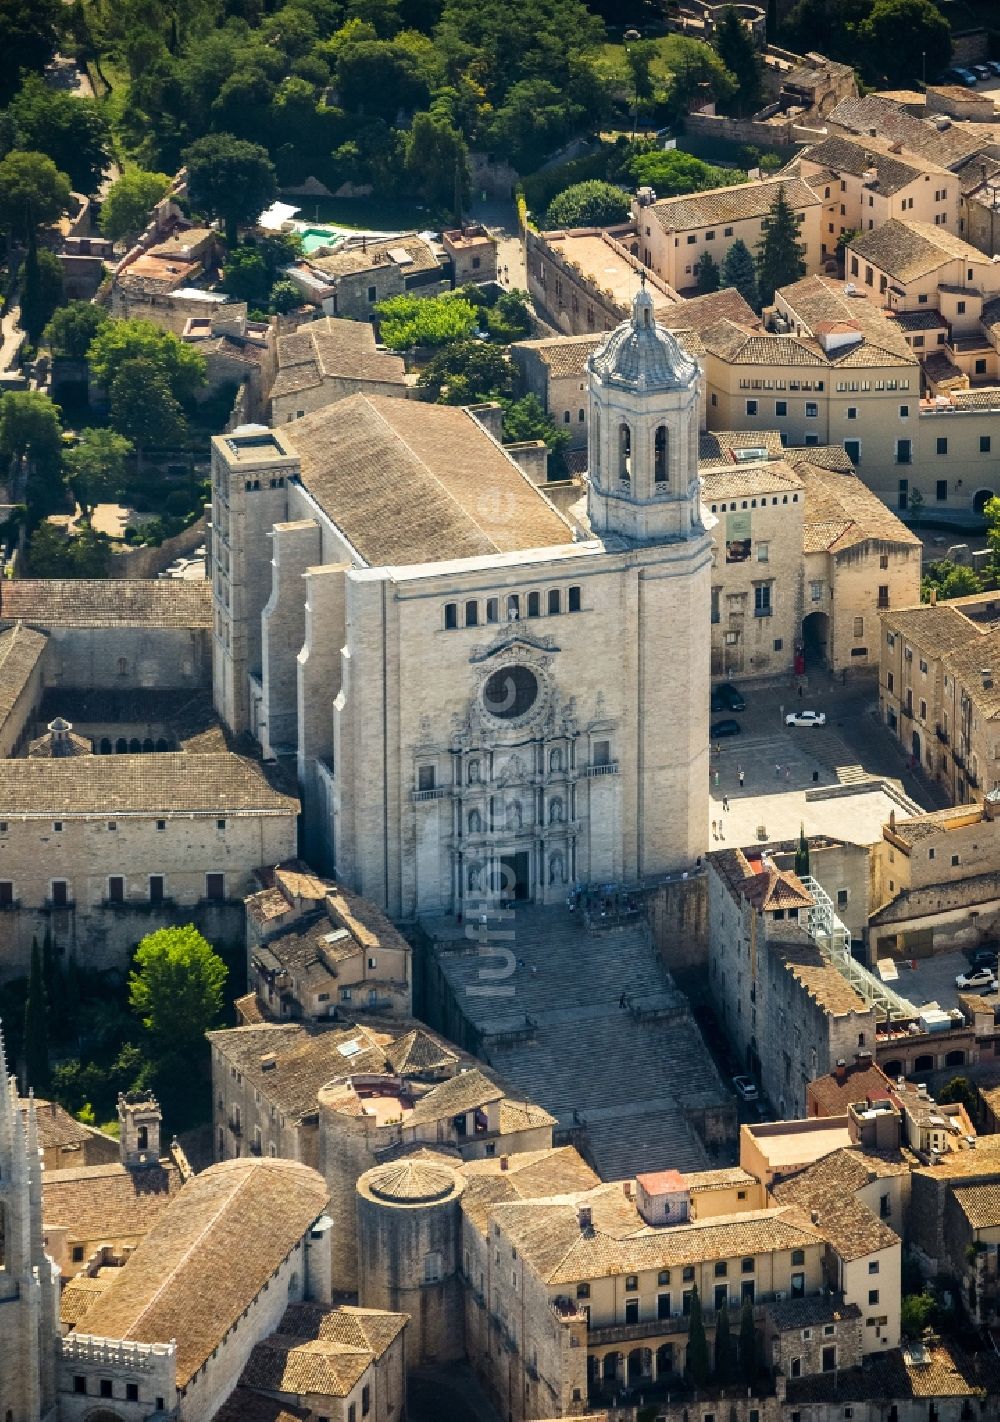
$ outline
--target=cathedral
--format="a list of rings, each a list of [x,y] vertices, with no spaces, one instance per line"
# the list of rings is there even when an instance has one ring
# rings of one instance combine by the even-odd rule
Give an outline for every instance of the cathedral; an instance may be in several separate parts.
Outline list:
[[[353,396],[280,430],[247,425],[213,440],[211,561],[214,605],[214,684],[217,710],[233,732],[253,734],[268,756],[296,765],[303,805],[302,848],[317,868],[333,873],[395,917],[463,913],[502,897],[542,904],[564,901],[573,884],[633,883],[691,867],[704,848],[708,793],[710,540],[701,519],[698,472],[698,367],[654,317],[652,297],[641,288],[629,319],[610,334],[589,360],[589,472],[584,499],[578,485],[538,485],[500,443],[488,409],[465,409],[376,396]]]
[[[34,1102],[22,1116],[15,1077],[8,1075],[2,1040],[0,1038],[0,1401],[4,1422],[54,1422],[56,1411],[56,1342],[59,1332],[59,1271],[45,1252],[42,1224],[42,1165]]]

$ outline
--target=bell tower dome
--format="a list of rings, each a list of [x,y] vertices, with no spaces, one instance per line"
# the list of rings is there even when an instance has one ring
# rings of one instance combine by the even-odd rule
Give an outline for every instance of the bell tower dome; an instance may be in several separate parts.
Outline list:
[[[589,484],[588,511],[592,529],[599,535],[612,534],[643,543],[702,537],[698,477],[699,404],[699,367],[670,332],[656,322],[652,296],[645,286],[645,272],[633,302],[631,318],[614,330],[588,360],[590,385]]]

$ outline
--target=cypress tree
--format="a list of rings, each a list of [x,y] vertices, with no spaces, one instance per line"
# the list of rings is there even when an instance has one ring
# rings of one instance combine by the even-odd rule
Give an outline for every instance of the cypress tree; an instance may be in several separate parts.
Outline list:
[[[718,1314],[714,1347],[715,1381],[723,1387],[733,1380],[735,1357],[729,1317],[728,1306],[724,1304]]]
[[[688,1352],[688,1367],[695,1385],[703,1388],[708,1383],[711,1375],[711,1364],[703,1318],[701,1303],[697,1286],[692,1289],[691,1305],[689,1319]]]
[[[697,270],[697,289],[699,294],[707,294],[718,290],[720,281],[720,273],[719,268],[711,253],[705,252],[700,260]]]
[[[736,105],[740,115],[756,110],[762,96],[763,62],[750,31],[740,18],[734,7],[730,6],[725,10],[716,31],[715,46],[720,59],[737,81]]]
[[[742,239],[737,239],[730,247],[721,265],[720,278],[720,285],[723,289],[733,287],[742,295],[747,304],[759,312],[759,301],[756,272],[752,255]]]
[[[60,1035],[64,1029],[65,1005],[63,991],[63,973],[54,947],[50,928],[47,926],[43,937],[42,952],[43,978],[49,1011],[49,1019],[51,1030],[54,1035]]]
[[[757,1343],[753,1307],[748,1299],[742,1305],[740,1325],[740,1369],[743,1382],[749,1387],[755,1381],[757,1373]]]
[[[795,853],[794,872],[800,879],[810,873],[810,858],[808,842],[804,833],[804,825],[800,823],[800,833],[799,842]]]
[[[784,185],[780,185],[769,212],[762,220],[763,237],[758,245],[757,275],[760,299],[763,306],[772,303],[776,289],[796,281],[805,275],[804,248],[798,241],[799,228],[797,218],[785,195]]]
[[[47,1035],[47,1009],[41,957],[37,941],[33,937],[27,995],[25,1005],[24,1056],[26,1083],[38,1093],[47,1087],[49,1070]]]

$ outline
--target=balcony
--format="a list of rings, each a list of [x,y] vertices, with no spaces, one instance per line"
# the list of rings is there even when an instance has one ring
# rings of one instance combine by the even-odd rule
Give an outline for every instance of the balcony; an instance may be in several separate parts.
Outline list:
[[[242,1127],[240,1118],[237,1116],[229,1116],[228,1125],[229,1130],[234,1136],[238,1138],[242,1136]]]
[[[953,750],[953,758],[956,768],[965,770],[965,757],[957,748]]]
[[[970,769],[968,769],[966,775],[968,786],[974,789],[979,788],[979,779],[976,773]]]
[[[950,738],[947,729],[940,725],[936,725],[936,735],[938,739],[942,744],[947,745],[950,743]]]
[[[428,790],[415,790],[411,792],[411,799],[413,803],[420,803],[445,798],[451,793],[451,787],[439,787]]]
[[[615,1343],[624,1343],[689,1332],[689,1315],[680,1314],[665,1318],[645,1319],[632,1323],[621,1323],[592,1327],[587,1331],[588,1346],[598,1346]],[[711,1309],[704,1309],[703,1320],[706,1327],[715,1327],[719,1313]],[[754,1307],[754,1319],[759,1323],[764,1317],[764,1306],[758,1301]],[[739,1318],[740,1305],[734,1304],[730,1312],[730,1318]]]
[[[619,772],[619,764],[616,760],[603,765],[593,765],[586,768],[586,775],[590,778],[607,775],[617,775]]]

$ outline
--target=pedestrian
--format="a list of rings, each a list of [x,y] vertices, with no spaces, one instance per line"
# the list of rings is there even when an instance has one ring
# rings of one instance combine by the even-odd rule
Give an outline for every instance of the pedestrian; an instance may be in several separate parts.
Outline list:
[[[775,777],[780,779],[781,770],[781,766],[779,763],[775,763]]]
[[[745,777],[742,767],[740,767],[738,773],[739,786],[743,789]]]
[[[719,771],[717,768],[714,772],[714,785],[717,789],[719,785],[720,776]]]
[[[729,802],[728,794],[724,794],[723,799],[723,810],[728,812],[730,807]]]
[[[719,826],[719,837],[720,841],[724,841],[725,836],[724,835],[722,822],[720,819]]]
[[[624,991],[623,991],[620,997],[619,1004],[620,1009],[624,1009],[626,1005],[626,995]]]
[[[711,822],[711,830],[713,838],[717,838],[716,820],[715,822],[714,818]]]
[[[790,768],[786,766],[785,769],[785,777],[786,781],[790,779]]]

